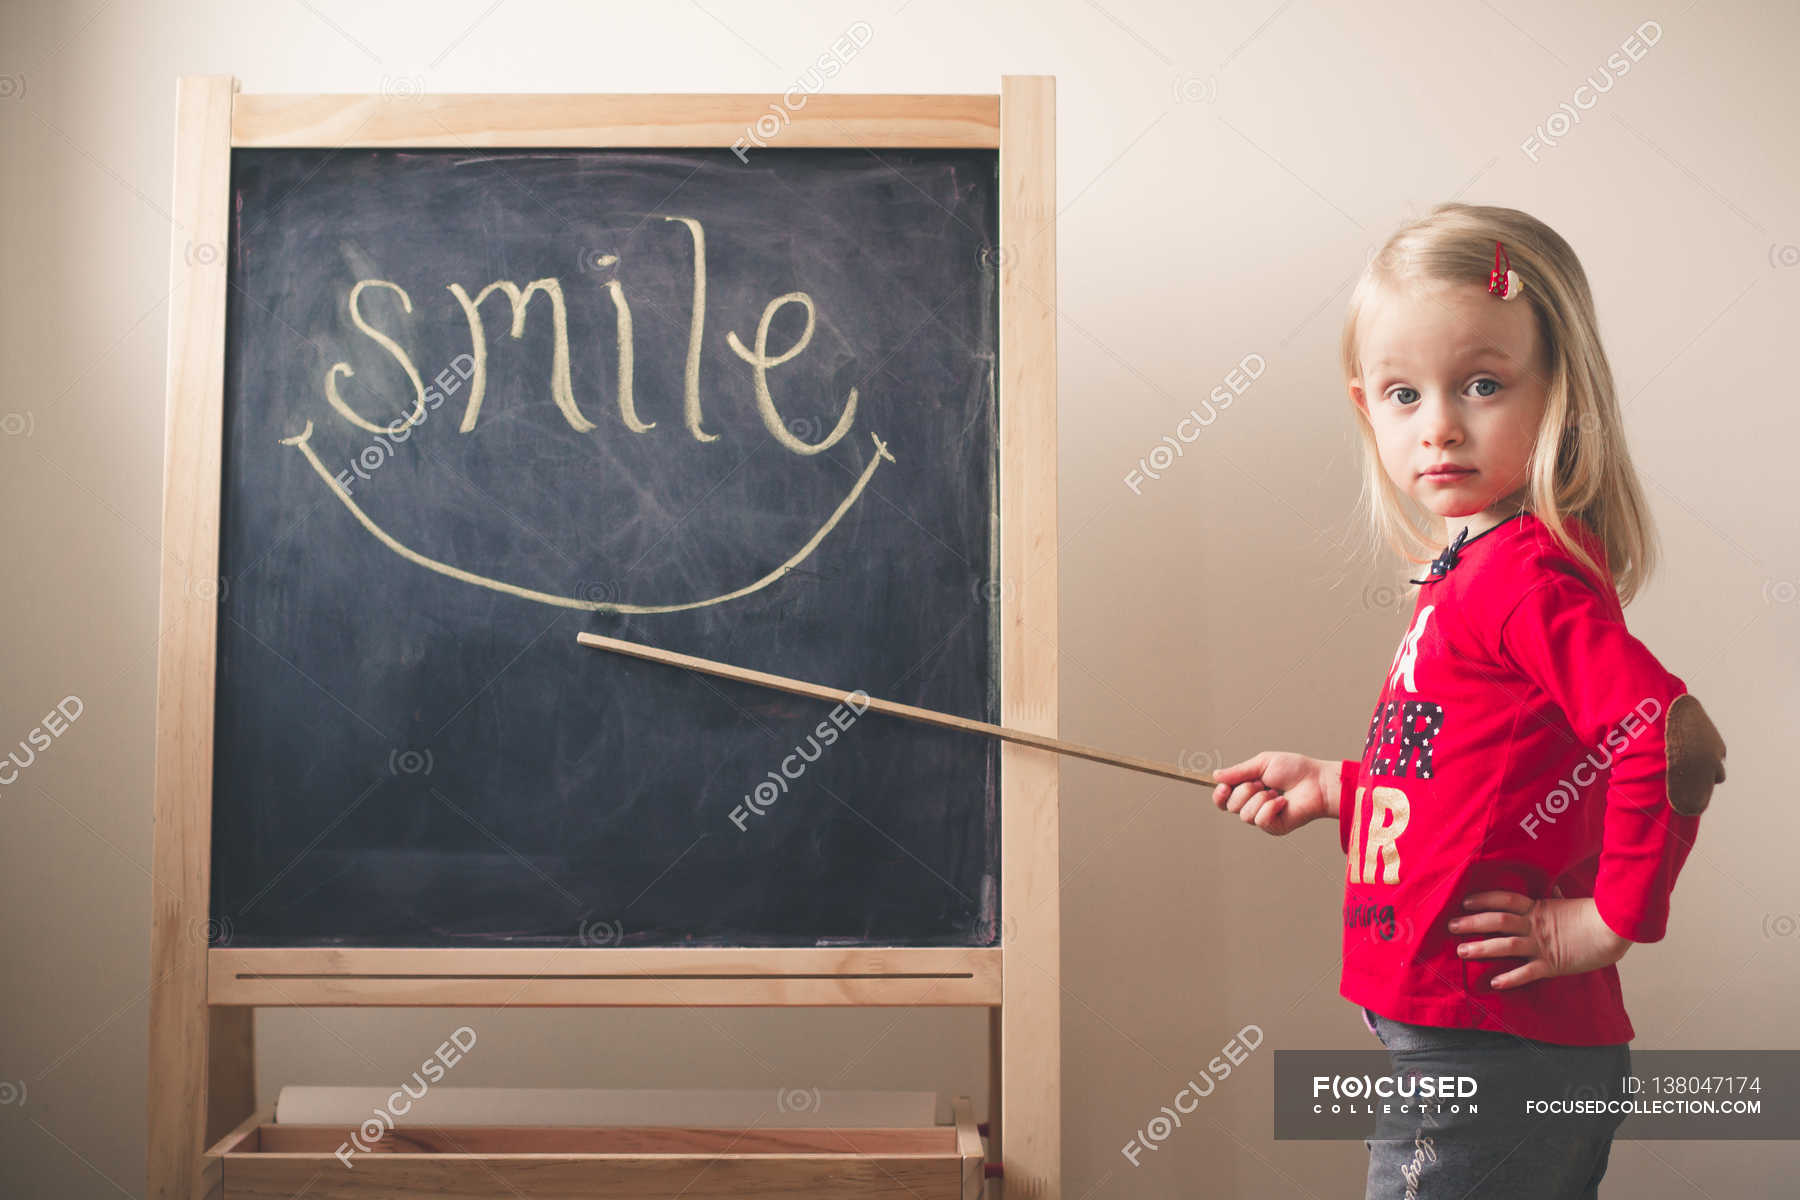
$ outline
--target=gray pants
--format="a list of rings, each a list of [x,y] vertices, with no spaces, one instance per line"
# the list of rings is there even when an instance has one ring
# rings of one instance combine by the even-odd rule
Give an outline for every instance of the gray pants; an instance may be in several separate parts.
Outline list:
[[[1428,1113],[1380,1114],[1373,1137],[1363,1140],[1370,1153],[1365,1200],[1596,1200],[1620,1116],[1577,1118],[1554,1116],[1522,1121],[1502,1135],[1472,1132],[1468,1118]],[[1364,1021],[1387,1049],[1392,1071],[1399,1076],[1475,1075],[1490,1109],[1513,1088],[1528,1089],[1532,1095],[1621,1099],[1620,1081],[1630,1070],[1629,1043],[1603,1046],[1565,1046],[1487,1030],[1443,1028],[1392,1021],[1363,1007]]]

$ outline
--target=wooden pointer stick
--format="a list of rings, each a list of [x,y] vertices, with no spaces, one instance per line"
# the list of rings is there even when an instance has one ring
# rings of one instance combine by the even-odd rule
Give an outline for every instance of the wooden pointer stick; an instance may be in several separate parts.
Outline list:
[[[1217,780],[1170,765],[1074,743],[1042,735],[923,708],[870,697],[866,706],[869,710],[967,732],[987,734],[1013,742],[1193,784],[1217,786]],[[750,683],[762,685],[821,700],[842,701],[853,693],[842,690],[588,632],[577,634],[579,644]]]

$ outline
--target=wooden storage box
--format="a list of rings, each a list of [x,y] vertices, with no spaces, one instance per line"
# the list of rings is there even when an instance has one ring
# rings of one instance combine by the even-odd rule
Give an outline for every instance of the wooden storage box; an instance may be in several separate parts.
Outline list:
[[[745,1200],[749,1198],[804,1197],[822,1200],[976,1200],[984,1194],[984,1150],[969,1100],[958,1098],[952,1125],[923,1128],[820,1129],[696,1129],[665,1127],[449,1126],[394,1129],[345,1163],[338,1154],[354,1130],[348,1127],[275,1124],[272,1109],[256,1113],[206,1152],[209,1200],[377,1200],[438,1200],[442,1197],[525,1197],[534,1200]]]

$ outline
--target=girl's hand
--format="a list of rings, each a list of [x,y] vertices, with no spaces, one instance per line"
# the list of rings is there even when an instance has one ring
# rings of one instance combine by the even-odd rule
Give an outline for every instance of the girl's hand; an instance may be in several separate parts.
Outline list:
[[[1523,957],[1530,961],[1493,978],[1491,986],[1496,990],[1524,985],[1540,979],[1597,970],[1619,961],[1633,943],[1610,929],[1600,917],[1593,898],[1565,899],[1556,887],[1553,897],[1539,900],[1511,891],[1483,891],[1464,898],[1470,914],[1449,921],[1450,932],[1505,934],[1462,943],[1458,951],[1465,958]]]
[[[1213,798],[1217,808],[1239,814],[1242,819],[1275,836],[1283,836],[1315,819],[1337,815],[1326,787],[1336,788],[1335,763],[1327,773],[1322,762],[1296,753],[1263,751],[1252,758],[1217,771],[1214,776],[1220,781]],[[1325,775],[1332,774],[1328,785]]]

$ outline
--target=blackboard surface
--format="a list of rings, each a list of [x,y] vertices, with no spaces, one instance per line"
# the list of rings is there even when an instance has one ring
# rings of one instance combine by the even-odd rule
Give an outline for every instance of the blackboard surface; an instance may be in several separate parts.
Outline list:
[[[584,629],[988,721],[999,721],[997,549],[997,160],[994,151],[760,150],[744,163],[729,151],[236,150],[232,159],[212,843],[212,942],[228,946],[639,946],[992,945],[998,941],[998,742],[580,647]],[[528,294],[520,324],[501,280]],[[766,311],[762,400],[754,363]]]

